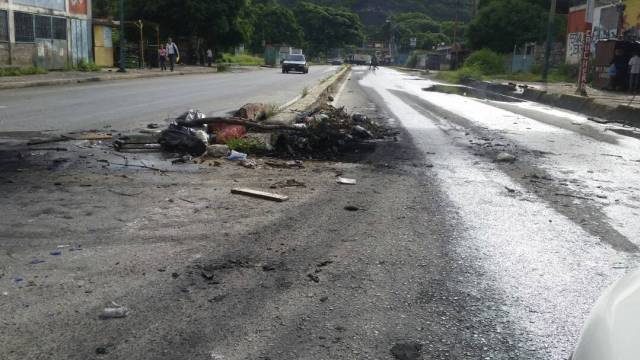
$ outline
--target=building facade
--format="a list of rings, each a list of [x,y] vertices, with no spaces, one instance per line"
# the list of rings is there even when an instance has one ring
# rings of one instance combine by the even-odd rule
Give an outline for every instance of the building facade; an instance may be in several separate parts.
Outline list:
[[[593,14],[591,52],[594,53],[598,42],[604,40],[610,40],[615,39],[620,40],[635,41],[640,40],[640,0],[622,0],[623,7],[609,1],[596,1],[596,6]],[[582,56],[582,48],[585,34],[586,22],[586,5],[571,7],[568,17],[568,21],[566,51],[566,63],[573,64],[578,64]]]
[[[83,61],[88,63],[91,58],[91,0],[0,0],[0,66],[38,66],[49,69],[62,69],[68,66],[73,66]]]

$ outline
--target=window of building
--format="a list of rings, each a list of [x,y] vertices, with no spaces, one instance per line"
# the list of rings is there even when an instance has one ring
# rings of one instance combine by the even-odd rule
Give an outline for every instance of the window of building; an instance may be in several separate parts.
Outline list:
[[[15,42],[34,42],[34,16],[31,14],[19,12],[14,12]]]
[[[61,18],[53,17],[52,19],[53,39],[62,40],[66,40],[67,38],[67,21],[65,18]]]
[[[35,15],[35,38],[44,39],[52,39],[52,30],[51,17],[47,16],[41,16]]]
[[[0,41],[7,41],[9,40],[8,27],[8,18],[7,11],[3,10],[0,10]]]

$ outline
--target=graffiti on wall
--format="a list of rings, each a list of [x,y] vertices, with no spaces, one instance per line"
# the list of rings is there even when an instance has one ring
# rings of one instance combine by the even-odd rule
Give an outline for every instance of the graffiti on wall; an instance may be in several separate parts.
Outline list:
[[[87,12],[87,1],[85,0],[69,0],[69,12],[76,14],[86,14]]]
[[[567,40],[567,45],[566,62],[572,64],[578,64],[582,55],[583,39],[584,33],[580,32],[569,33]]]

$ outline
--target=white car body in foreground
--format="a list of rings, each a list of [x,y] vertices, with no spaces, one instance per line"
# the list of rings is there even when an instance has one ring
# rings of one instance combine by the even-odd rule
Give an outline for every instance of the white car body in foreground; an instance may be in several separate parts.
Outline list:
[[[596,303],[583,329],[571,360],[635,360],[640,359],[640,268],[630,273],[609,287],[601,296]]]

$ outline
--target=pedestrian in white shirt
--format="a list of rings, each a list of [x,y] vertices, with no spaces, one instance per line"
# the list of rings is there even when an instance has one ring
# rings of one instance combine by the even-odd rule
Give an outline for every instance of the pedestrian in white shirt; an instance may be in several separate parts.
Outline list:
[[[179,57],[179,51],[177,46],[173,41],[171,37],[169,37],[166,46],[167,55],[169,59],[170,63],[170,71],[174,72],[174,67]]]
[[[630,92],[635,92],[639,90],[640,80],[640,57],[637,51],[634,56],[630,59],[629,63],[630,73],[630,79],[629,88]]]
[[[212,67],[213,59],[213,52],[211,48],[208,48],[206,52],[208,67]]]

